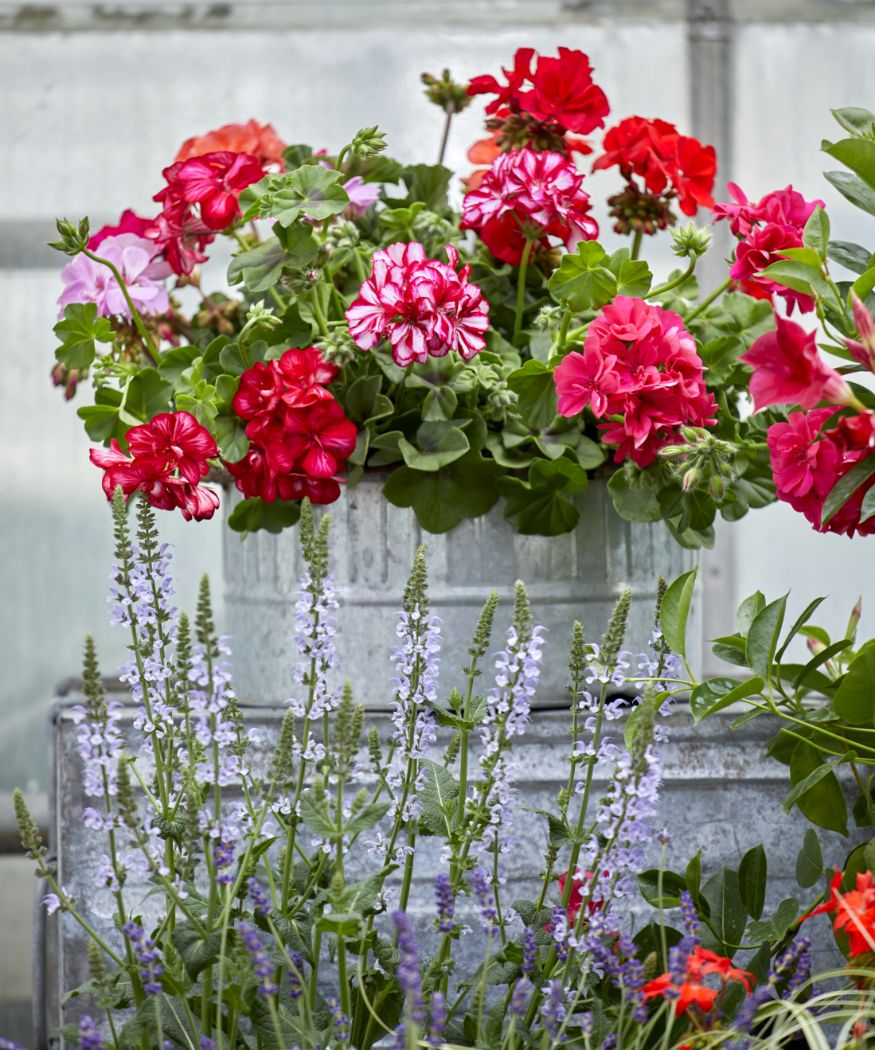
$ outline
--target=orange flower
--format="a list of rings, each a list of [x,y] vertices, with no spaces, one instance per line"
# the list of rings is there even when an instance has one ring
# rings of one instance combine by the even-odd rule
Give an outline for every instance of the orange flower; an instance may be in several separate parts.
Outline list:
[[[676,982],[675,976],[669,971],[642,986],[645,1000],[657,997],[670,997],[675,999],[675,1015],[680,1017],[693,1005],[704,1013],[710,1012],[718,995],[729,981],[740,981],[749,993],[753,974],[733,966],[731,960],[697,945],[686,959],[685,981]],[[721,982],[720,987],[708,987],[703,981],[710,975],[718,975]]]
[[[826,902],[803,916],[804,921],[816,914],[829,913],[835,915],[833,926],[835,931],[842,931],[848,936],[850,956],[855,956],[875,951],[875,887],[871,870],[856,875],[856,889],[841,893],[842,872],[837,868],[830,884],[830,897]]]
[[[263,165],[274,164],[282,165],[282,155],[286,145],[277,135],[271,124],[262,125],[251,118],[246,124],[226,124],[203,135],[190,138],[183,143],[175,157],[176,162],[209,153],[223,151],[238,153],[246,153],[257,158]]]

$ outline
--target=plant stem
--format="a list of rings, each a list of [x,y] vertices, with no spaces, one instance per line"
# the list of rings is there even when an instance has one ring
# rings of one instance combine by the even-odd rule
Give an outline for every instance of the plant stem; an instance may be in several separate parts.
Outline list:
[[[720,285],[708,296],[697,305],[684,319],[687,324],[702,313],[721,295],[728,289],[731,283],[731,278],[728,278]]]
[[[453,108],[447,108],[445,120],[438,153],[437,165],[443,164],[449,136],[450,129],[454,112]]]
[[[686,270],[678,276],[653,289],[644,296],[645,299],[651,299],[663,294],[668,291],[683,284],[694,273],[696,266],[696,259],[692,257]]]
[[[159,353],[144,323],[140,314],[134,305],[129,293],[125,282],[116,266],[110,261],[84,248],[82,253],[93,261],[105,266],[109,269],[119,286],[138,332],[143,341],[146,352],[153,364],[157,364]]]
[[[524,305],[526,277],[528,264],[534,242],[531,238],[527,238],[520,263],[519,268],[515,319],[512,342],[516,345],[522,330],[522,320]]]
[[[636,230],[633,236],[630,257],[631,260],[636,260],[639,256],[640,251],[643,238],[643,232],[640,230]]]
[[[567,307],[563,315],[555,346],[556,350],[561,353],[565,346],[572,315],[571,307]]]

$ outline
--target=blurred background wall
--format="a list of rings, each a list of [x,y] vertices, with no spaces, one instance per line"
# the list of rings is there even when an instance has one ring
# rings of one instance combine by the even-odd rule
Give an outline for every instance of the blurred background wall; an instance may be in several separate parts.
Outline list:
[[[285,140],[337,148],[362,126],[379,123],[399,160],[428,160],[436,154],[442,116],[422,98],[419,73],[450,67],[458,80],[508,64],[519,45],[550,51],[561,44],[586,50],[611,101],[613,120],[634,114],[667,119],[719,148],[719,190],[730,177],[754,197],[788,183],[828,204],[835,237],[875,246],[875,230],[821,179],[820,140],[835,134],[829,106],[875,106],[875,9],[871,0],[419,0],[245,0],[163,3],[124,0],[96,3],[0,1],[0,342],[4,372],[0,388],[0,454],[3,460],[0,535],[0,849],[13,849],[10,792],[20,784],[43,815],[49,778],[46,729],[49,704],[58,683],[77,672],[83,634],[97,637],[105,674],[114,671],[125,641],[106,626],[105,589],[111,551],[110,520],[80,422],[49,382],[61,258],[43,245],[53,234],[53,216],[88,217],[96,229],[128,207],[147,214],[163,168],[185,138],[230,121],[271,121]],[[822,619],[839,630],[858,595],[864,595],[863,628],[875,634],[875,542],[818,536],[787,507],[775,506],[722,531],[706,562],[705,628],[711,636],[729,629],[736,601],[758,587],[772,597],[793,588],[795,610],[816,594],[833,595]],[[0,855],[0,1034],[27,1042],[32,881],[27,861]],[[169,515],[162,519],[164,537],[175,545],[180,604],[191,605],[200,573],[213,575],[221,618],[221,520],[191,526]],[[454,124],[447,164],[463,174],[466,149],[479,135],[483,108],[474,103]],[[611,175],[600,175],[589,188],[595,198],[607,194]],[[664,244],[650,253],[666,273],[671,257]]]

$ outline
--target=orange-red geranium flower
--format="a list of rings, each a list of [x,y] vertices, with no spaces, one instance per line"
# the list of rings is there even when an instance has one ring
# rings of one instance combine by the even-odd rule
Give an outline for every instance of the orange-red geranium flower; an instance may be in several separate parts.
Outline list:
[[[220,152],[245,153],[256,158],[265,166],[282,163],[282,155],[286,145],[278,136],[272,125],[268,124],[262,125],[251,118],[246,124],[227,124],[200,136],[191,137],[183,143],[175,157],[175,161],[182,161],[209,153]]]
[[[704,1013],[710,1012],[718,996],[727,982],[734,980],[741,982],[749,993],[753,975],[732,965],[732,960],[696,945],[687,959],[684,980],[679,983],[671,972],[665,973],[644,985],[642,989],[646,1000],[656,997],[669,997],[675,999],[675,1016],[681,1016],[691,1007],[697,1007]],[[717,975],[721,982],[719,987],[710,987],[704,983],[709,975]]]
[[[830,897],[826,902],[805,915],[802,922],[816,914],[827,913],[836,915],[833,924],[834,930],[843,932],[848,936],[850,956],[855,956],[875,951],[875,887],[871,870],[856,875],[856,889],[841,893],[843,874],[837,868],[830,884]]]

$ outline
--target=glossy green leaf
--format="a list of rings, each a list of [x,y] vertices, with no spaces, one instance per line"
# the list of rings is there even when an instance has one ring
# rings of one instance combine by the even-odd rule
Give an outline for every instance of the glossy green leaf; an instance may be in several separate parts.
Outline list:
[[[841,126],[852,135],[870,138],[875,137],[875,114],[864,108],[858,107],[831,108],[832,115]]]
[[[867,642],[850,664],[836,691],[833,704],[836,715],[855,725],[875,725],[875,642]]]
[[[856,174],[870,187],[875,189],[875,141],[856,137],[841,140],[825,146],[824,151]]]
[[[674,580],[667,588],[663,598],[660,610],[660,618],[662,633],[671,650],[682,656],[686,656],[686,630],[698,569],[695,568]]]
[[[875,454],[871,454],[859,461],[845,474],[837,481],[827,496],[822,510],[821,519],[822,524],[826,524],[848,501],[854,494],[875,472]]]
[[[848,200],[857,207],[871,215],[875,216],[875,191],[857,176],[849,172],[837,171],[824,172],[824,177]]]
[[[782,901],[771,918],[765,921],[758,921],[751,923],[747,930],[745,939],[747,943],[778,942],[796,922],[800,914],[800,906],[796,899],[789,898]]]
[[[740,682],[735,679],[722,677],[707,680],[694,688],[690,697],[690,709],[695,723],[745,698],[762,692],[766,682],[760,677],[756,676],[746,681]]]
[[[808,221],[803,230],[803,243],[805,247],[813,249],[823,262],[827,257],[827,247],[830,242],[830,218],[824,210],[818,205],[808,217]]]
[[[638,883],[641,894],[648,903],[657,908],[666,909],[678,907],[680,902],[680,893],[687,888],[686,878],[676,872],[657,869],[648,869],[638,875]]]
[[[860,518],[861,522],[865,521],[875,515],[875,486],[872,489],[868,490],[863,499],[861,506]]]
[[[830,241],[828,247],[828,257],[832,261],[859,275],[863,274],[875,264],[872,252],[853,242],[837,241]]]
[[[766,605],[766,598],[760,591],[756,591],[741,602],[736,614],[736,627],[739,634],[746,636],[754,620]]]
[[[99,442],[107,442],[113,437],[122,440],[127,428],[119,419],[119,408],[122,398],[120,392],[108,387],[102,387],[95,392],[95,405],[81,406],[76,413],[83,421],[88,436],[93,440]]]
[[[758,844],[745,853],[740,864],[738,873],[739,879],[739,890],[741,898],[748,915],[755,920],[759,920],[762,914],[765,900],[768,867],[766,853],[762,845]]]
[[[709,906],[710,914],[705,918],[705,922],[722,944],[731,951],[740,944],[747,920],[747,915],[740,891],[738,874],[730,868],[723,868],[721,872],[708,879],[703,886],[701,895]]]
[[[805,832],[802,846],[796,860],[795,872],[797,883],[803,888],[807,888],[815,884],[821,877],[823,873],[823,856],[818,836],[812,828],[808,828]]]
[[[780,662],[787,649],[794,637],[800,632],[816,609],[825,601],[825,597],[820,597],[811,601],[793,623],[775,655],[775,661]]]
[[[822,753],[811,744],[804,740],[798,742],[793,750],[790,765],[791,782],[796,786],[815,774],[815,783],[793,800],[802,812],[815,826],[847,835],[847,807],[845,798],[835,774],[831,768],[823,770],[824,763]]]
[[[875,267],[871,267],[855,280],[852,285],[847,297],[850,304],[852,294],[861,300],[865,301],[875,287]]]
[[[756,616],[751,624],[747,637],[746,650],[748,664],[754,672],[767,682],[771,679],[773,658],[778,645],[786,607],[787,596],[786,595],[765,606]]]

